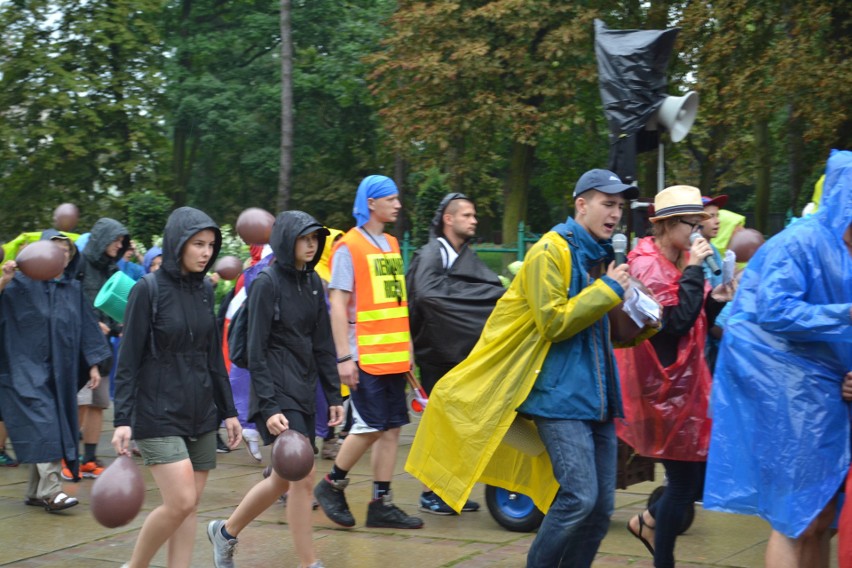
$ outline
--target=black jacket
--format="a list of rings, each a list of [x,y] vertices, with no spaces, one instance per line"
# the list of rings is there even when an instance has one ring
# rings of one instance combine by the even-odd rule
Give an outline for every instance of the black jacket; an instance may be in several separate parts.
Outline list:
[[[327,230],[308,214],[298,211],[289,211],[278,214],[269,240],[276,258],[268,271],[261,272],[253,281],[248,296],[248,352],[252,386],[249,419],[257,422],[262,432],[267,419],[283,410],[295,410],[308,414],[316,413],[316,386],[318,377],[330,406],[342,404],[335,352],[322,283],[314,268],[322,253]],[[319,244],[315,258],[301,272],[294,267],[294,248],[297,237],[314,231],[320,231]],[[278,289],[280,320],[275,321],[273,304]],[[277,285],[271,280],[277,278]]]
[[[134,437],[138,439],[165,436],[196,436],[218,428],[217,406],[225,417],[237,416],[221,348],[221,339],[213,309],[213,297],[204,283],[204,276],[214,263],[221,244],[221,234],[212,219],[201,211],[186,206],[175,210],[168,219],[164,234],[162,268],[153,274],[157,281],[157,321],[151,321],[152,310],[148,282],[143,278],[132,288],[126,311],[124,333],[120,348],[115,383],[115,426],[132,425]],[[216,236],[215,251],[203,273],[181,274],[180,256],[186,241],[204,228],[213,230]],[[154,346],[150,344],[152,325]]]
[[[82,283],[83,291],[92,305],[101,288],[111,275],[118,271],[117,263],[130,246],[130,238],[128,230],[119,222],[110,218],[101,218],[93,225],[89,240],[81,255],[78,276]],[[121,331],[121,325],[97,308],[95,312],[99,321],[106,324],[110,329],[110,336],[117,336]],[[106,247],[122,236],[122,245],[114,259],[105,254]]]

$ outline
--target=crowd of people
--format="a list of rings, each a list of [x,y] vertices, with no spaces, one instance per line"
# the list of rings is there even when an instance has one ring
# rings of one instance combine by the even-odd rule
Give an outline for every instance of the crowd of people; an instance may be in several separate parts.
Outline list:
[[[118,455],[137,455],[148,466],[163,502],[146,516],[126,567],[145,567],[165,544],[169,566],[190,567],[197,526],[196,510],[218,455],[244,442],[255,459],[287,429],[303,434],[332,464],[318,480],[315,469],[293,482],[269,467],[227,518],[210,521],[206,529],[216,568],[233,568],[240,535],[264,510],[286,498],[289,529],[300,567],[322,568],[312,541],[311,509],[318,506],[331,521],[346,528],[357,525],[346,498],[350,472],[369,451],[373,487],[365,518],[365,526],[418,530],[425,522],[394,504],[392,486],[402,427],[410,421],[406,389],[416,372],[429,399],[407,458],[405,469],[423,483],[420,511],[449,516],[481,508],[469,495],[478,481],[527,494],[546,515],[526,557],[528,567],[591,567],[614,513],[618,439],[663,465],[667,483],[660,499],[630,519],[625,529],[645,547],[658,568],[675,566],[676,541],[687,512],[699,500],[709,509],[760,515],[772,525],[765,562],[774,568],[825,566],[837,494],[849,472],[852,379],[852,152],[834,152],[828,162],[819,209],[770,239],[734,278],[724,249],[734,230],[723,222],[727,197],[702,195],[700,188],[676,184],[656,194],[649,218],[652,230],[621,260],[611,242],[637,189],[606,169],[589,170],[577,180],[573,193],[575,214],[546,233],[531,247],[508,289],[469,247],[477,228],[475,202],[460,192],[444,196],[430,225],[430,238],[405,267],[399,242],[384,229],[402,209],[397,186],[388,176],[368,175],[357,188],[353,209],[355,226],[346,232],[330,230],[304,211],[285,211],[276,216],[267,247],[252,246],[252,256],[234,291],[217,307],[212,270],[223,242],[218,226],[205,212],[186,206],[171,212],[161,242],[142,255],[122,222],[102,217],[84,239],[51,228],[37,236],[61,248],[65,265],[52,279],[36,280],[20,272],[14,258],[3,263],[0,282],[0,466],[30,465],[24,503],[54,513],[78,505],[61,482],[99,477],[105,468],[97,448],[105,410],[114,402],[113,448]],[[99,292],[118,270],[133,279],[122,322],[94,305]],[[617,313],[635,296],[645,296],[659,311],[624,337]],[[242,309],[247,316],[245,368],[231,364],[227,330]],[[846,506],[840,520],[840,565],[852,568],[852,508]],[[510,443],[508,432],[530,431],[539,445]]]

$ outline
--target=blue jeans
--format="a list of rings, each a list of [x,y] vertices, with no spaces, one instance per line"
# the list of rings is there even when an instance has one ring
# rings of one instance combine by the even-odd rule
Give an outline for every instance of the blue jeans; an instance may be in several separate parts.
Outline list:
[[[614,505],[617,463],[617,440],[613,423],[578,420],[555,420],[536,417],[535,423],[551,460],[555,477],[560,486],[557,496],[544,519],[527,557],[527,568],[578,568],[591,566],[601,542],[606,535]]]

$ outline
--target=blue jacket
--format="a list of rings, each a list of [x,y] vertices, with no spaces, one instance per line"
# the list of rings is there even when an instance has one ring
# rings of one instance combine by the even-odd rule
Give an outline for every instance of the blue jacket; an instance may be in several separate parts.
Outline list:
[[[591,420],[604,421],[623,416],[619,381],[610,338],[609,323],[606,313],[611,308],[607,307],[600,312],[599,317],[569,339],[555,343],[550,347],[539,375],[532,390],[525,401],[518,409],[520,413],[547,418]],[[605,267],[613,259],[609,241],[599,242],[571,217],[565,223],[556,226],[551,230],[560,235],[569,245],[571,266],[560,268],[570,273],[570,288],[567,292],[568,298],[575,297],[594,282],[588,272],[602,263]],[[615,281],[604,274],[600,279],[622,298],[625,290]]]

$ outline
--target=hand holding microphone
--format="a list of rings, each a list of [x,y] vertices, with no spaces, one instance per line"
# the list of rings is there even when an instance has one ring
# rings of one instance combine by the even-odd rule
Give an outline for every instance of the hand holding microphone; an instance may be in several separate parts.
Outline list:
[[[627,237],[623,234],[619,233],[612,236],[612,245],[615,256],[615,260],[609,267],[606,275],[615,280],[621,285],[625,292],[629,289],[630,285],[629,276],[629,271],[626,262]]]
[[[691,233],[689,239],[691,244],[689,264],[698,265],[703,262],[710,269],[713,274],[717,275],[721,274],[721,269],[713,256],[713,252],[709,243],[698,233]]]

